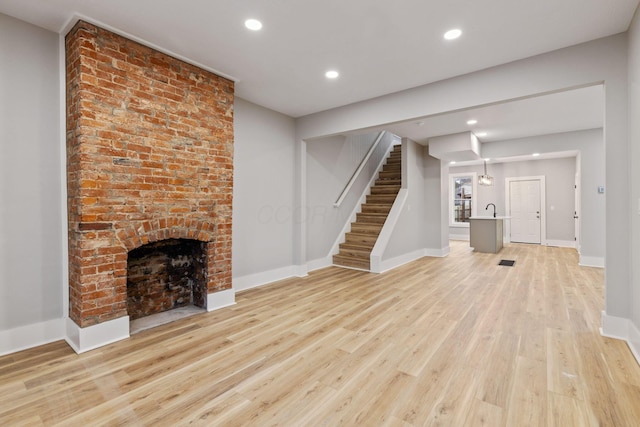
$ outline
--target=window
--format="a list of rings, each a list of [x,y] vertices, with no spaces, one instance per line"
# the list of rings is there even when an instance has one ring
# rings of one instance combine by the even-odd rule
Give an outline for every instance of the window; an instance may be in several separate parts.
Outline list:
[[[449,214],[451,226],[469,227],[469,217],[476,215],[476,201],[477,175],[474,171],[473,173],[462,173],[450,174],[449,206],[450,214]]]

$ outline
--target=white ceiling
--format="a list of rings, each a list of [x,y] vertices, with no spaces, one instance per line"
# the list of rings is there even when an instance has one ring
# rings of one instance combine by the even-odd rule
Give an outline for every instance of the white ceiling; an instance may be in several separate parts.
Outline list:
[[[384,0],[107,0],[0,0],[0,12],[60,33],[74,16],[81,16],[234,79],[237,96],[293,117],[297,117],[456,76],[587,41],[626,31],[640,0],[446,0],[404,0],[400,2]],[[413,124],[398,124],[393,127],[398,134],[422,141],[430,136],[461,131],[458,122],[474,115],[479,121],[476,130],[485,129],[489,134],[484,141],[560,131],[602,126],[601,92],[592,88],[511,103],[427,118],[421,132]],[[249,17],[260,19],[265,27],[259,32],[250,32],[242,23]],[[462,38],[446,42],[441,35],[454,26],[463,29]],[[341,75],[337,80],[327,80],[323,74],[329,69],[337,69]]]
[[[593,86],[500,103],[416,119],[406,122],[387,124],[366,130],[371,131],[386,130],[401,136],[407,137],[426,146],[429,138],[469,131],[475,133],[481,142],[508,140],[536,135],[558,133],[598,128],[602,127],[604,122],[604,90],[602,85]],[[467,120],[475,119],[478,123],[474,125],[467,125]],[[479,136],[483,131],[487,136]]]

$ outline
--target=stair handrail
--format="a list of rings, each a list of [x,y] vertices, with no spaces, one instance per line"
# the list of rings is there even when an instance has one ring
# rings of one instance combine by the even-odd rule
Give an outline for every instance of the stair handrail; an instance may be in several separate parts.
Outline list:
[[[333,205],[336,208],[340,206],[357,179],[359,175],[364,168],[367,162],[382,139],[386,131],[382,130],[375,141],[371,146],[366,154],[352,175],[350,179],[344,188],[336,201]]]

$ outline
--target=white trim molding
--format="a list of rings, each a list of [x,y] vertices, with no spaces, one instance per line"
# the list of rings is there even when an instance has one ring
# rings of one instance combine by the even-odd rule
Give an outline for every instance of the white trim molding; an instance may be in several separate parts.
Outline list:
[[[298,277],[304,277],[308,276],[308,268],[307,264],[303,264],[299,265],[295,265],[292,267],[293,271],[293,276]]]
[[[129,316],[124,316],[119,318],[104,322],[91,326],[83,328],[79,327],[74,321],[69,318],[64,319],[66,334],[64,338],[76,353],[80,354],[130,337],[130,327]],[[211,311],[230,306],[235,304],[235,293],[234,289],[228,289],[212,293],[207,295],[207,311]]]
[[[602,324],[600,330],[601,335],[607,337],[625,341],[629,347],[637,362],[640,364],[640,331],[630,319],[607,315],[604,310],[602,313]]]
[[[208,312],[230,306],[235,305],[235,291],[232,287],[232,289],[227,289],[207,294],[207,310]]]
[[[449,246],[439,249],[419,249],[393,258],[386,260],[382,260],[380,263],[380,271],[375,271],[375,273],[383,273],[391,270],[413,261],[426,257],[438,257],[440,258],[448,256],[450,252],[450,247]]]
[[[604,268],[605,266],[605,261],[603,257],[591,257],[580,255],[579,258],[579,264],[580,266],[591,267]]]
[[[470,177],[472,181],[472,195],[470,200],[471,202],[471,216],[477,216],[477,202],[478,194],[477,190],[478,180],[476,172],[469,172],[465,173],[450,173],[448,177],[449,183],[448,181],[449,188],[448,193],[448,210],[449,220],[448,218],[449,227],[469,228],[469,222],[454,222],[455,215],[454,213],[455,187],[455,180],[458,178]]]
[[[547,239],[546,244],[548,246],[567,248],[576,248],[576,241],[555,240]]]
[[[328,256],[309,261],[308,260],[307,266],[307,270],[309,271],[313,271],[328,267],[333,265],[333,259],[332,255],[328,255]]]
[[[23,326],[7,330],[0,331],[0,356],[16,352],[57,341],[64,339],[64,324],[63,319],[55,319]]]
[[[387,271],[391,270],[400,266],[424,257],[424,250],[418,250],[405,254],[386,260],[381,260],[377,269],[376,273],[383,273]]]
[[[385,222],[380,232],[377,240],[370,254],[370,271],[374,273],[380,273],[389,269],[386,265],[392,260],[388,260],[386,264],[383,266],[382,256],[391,237],[396,224],[398,222],[404,206],[408,197],[408,189],[401,188],[398,193]],[[402,255],[402,259],[409,255]]]
[[[436,257],[440,258],[447,257],[450,253],[450,246],[445,246],[445,247],[438,249],[434,249],[426,248],[425,247],[423,256],[428,257]]]
[[[296,266],[289,266],[275,269],[257,273],[233,278],[233,289],[238,292],[265,285],[277,281],[293,277],[302,277],[306,276],[306,266],[304,267],[305,273],[301,275],[301,270]]]
[[[119,318],[104,322],[91,326],[83,328],[79,327],[71,318],[65,318],[66,335],[65,339],[75,352],[79,354],[125,339],[129,337],[129,316],[124,316]]]

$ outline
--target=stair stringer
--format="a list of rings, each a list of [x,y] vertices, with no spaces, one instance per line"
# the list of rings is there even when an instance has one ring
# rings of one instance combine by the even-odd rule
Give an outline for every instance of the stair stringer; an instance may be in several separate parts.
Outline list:
[[[379,162],[376,170],[378,171],[372,176],[350,214],[346,220],[344,226],[338,235],[326,257],[319,260],[311,261],[308,266],[308,271],[311,271],[326,267],[333,265],[332,256],[339,253],[339,244],[346,242],[345,237],[347,232],[351,231],[351,224],[356,221],[356,214],[360,211],[362,204],[366,203],[366,197],[371,193],[371,188],[379,176],[380,172],[384,166],[391,152],[397,144],[392,142],[389,146]],[[393,139],[397,141],[398,137],[393,134]]]
[[[370,272],[375,273],[381,273],[384,271],[382,257],[387,246],[393,234],[394,229],[401,216],[409,194],[409,190],[405,188],[401,188],[398,193],[396,198],[382,228],[374,246],[370,254]]]

